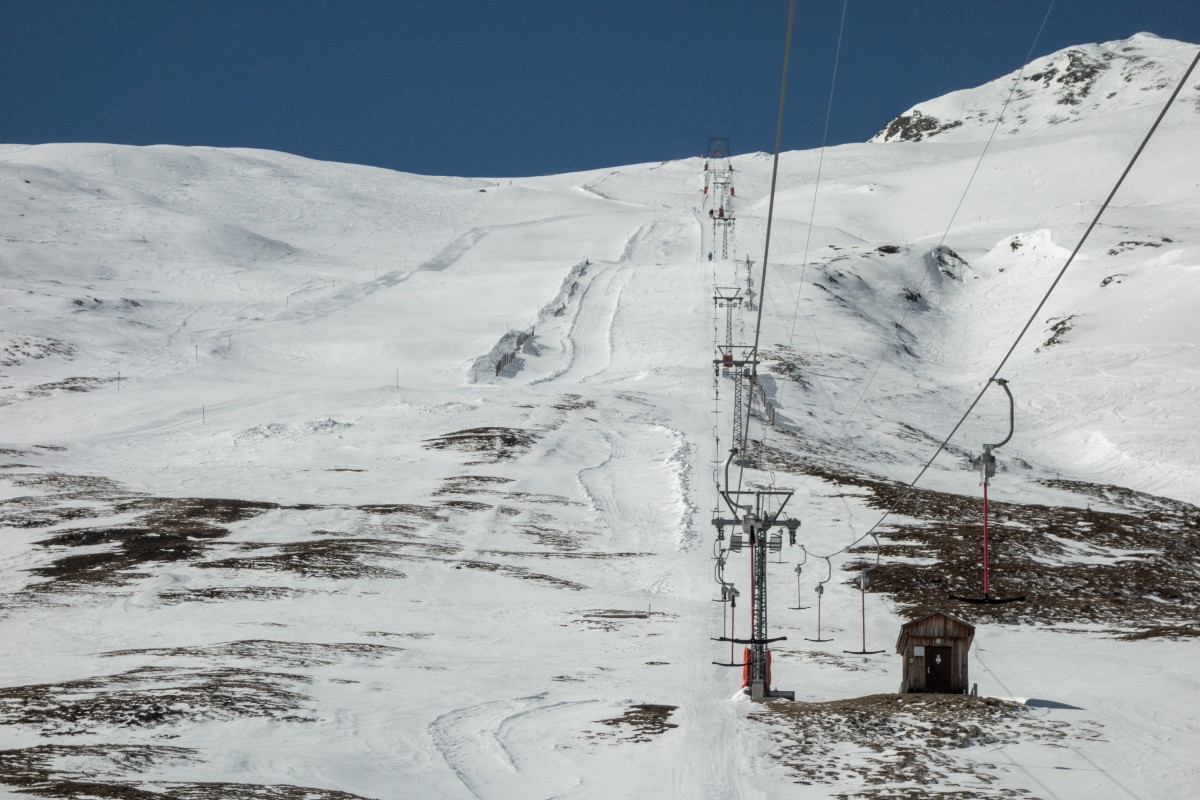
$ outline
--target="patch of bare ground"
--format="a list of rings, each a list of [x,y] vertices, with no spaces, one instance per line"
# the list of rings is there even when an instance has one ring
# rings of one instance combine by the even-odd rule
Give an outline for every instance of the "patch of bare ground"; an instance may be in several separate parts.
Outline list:
[[[137,570],[149,564],[198,559],[214,541],[229,534],[226,525],[251,518],[277,506],[269,503],[217,498],[159,498],[124,494],[115,483],[102,478],[44,473],[16,477],[17,481],[49,491],[44,496],[15,498],[3,504],[4,513],[12,515],[17,507],[18,520],[2,520],[18,527],[45,527],[76,519],[118,515],[135,515],[132,523],[112,526],[71,528],[54,534],[36,543],[54,553],[68,553],[30,570],[31,574],[48,580],[31,585],[27,591],[69,591],[92,587],[120,585],[144,575]],[[63,504],[85,502],[93,504],[85,507]],[[85,552],[70,553],[76,548]]]
[[[923,446],[936,446],[941,442],[926,431],[920,430],[906,423],[901,422],[896,426],[900,429],[894,435],[900,439],[917,443]],[[965,449],[952,443],[945,446],[944,452],[965,459],[969,459],[973,456]]]
[[[577,551],[583,546],[582,537],[593,535],[589,532],[554,528],[539,524],[517,525],[512,531],[522,536],[530,538],[538,545],[560,551]]]
[[[494,487],[513,482],[514,479],[494,476],[470,475],[462,475],[444,479],[441,487],[434,492],[434,496],[469,494],[495,494],[499,493]]]
[[[510,492],[503,495],[504,499],[539,504],[569,506],[581,506],[582,504],[564,497],[556,495],[524,492]]]
[[[73,800],[368,800],[345,792],[281,784],[244,784],[138,780],[131,777],[137,773],[180,764],[195,764],[201,760],[195,750],[180,747],[119,745],[42,745],[23,749],[0,750],[0,785],[20,791],[22,795]]]
[[[1118,633],[1115,638],[1130,641],[1137,641],[1153,639],[1169,639],[1174,640],[1190,638],[1200,638],[1200,626],[1190,625],[1179,625],[1175,626],[1154,626],[1131,632]]]
[[[400,652],[404,649],[380,644],[347,642],[329,643],[285,641],[261,639],[252,639],[198,646],[163,648],[145,648],[111,651],[101,654],[106,657],[143,656],[166,658],[215,659],[249,659],[262,667],[287,668],[326,666],[341,663],[351,658],[379,658]]]
[[[1004,768],[986,761],[986,754],[998,747],[1035,740],[1061,746],[1070,740],[1099,739],[1095,723],[1083,723],[1074,727],[1031,715],[1025,706],[998,699],[960,695],[886,694],[826,702],[773,702],[749,714],[750,719],[768,725],[778,746],[770,755],[794,774],[797,784],[838,786],[835,796],[845,798],[957,798],[964,800],[1029,796],[1025,790],[997,788],[997,772]],[[847,747],[870,754],[853,760],[840,758]]]
[[[434,634],[426,632],[398,632],[376,631],[366,631],[363,635],[374,637],[395,638],[399,638],[416,640],[432,638]]]
[[[864,657],[845,656],[838,654],[814,650],[791,650],[774,647],[771,652],[775,660],[798,661],[832,667],[848,671],[868,671],[869,667],[865,663]]]
[[[48,397],[57,392],[85,392],[97,389],[106,384],[117,381],[115,377],[73,376],[56,381],[30,386],[8,397],[0,398],[0,406],[11,405],[15,403],[33,398],[41,398]]]
[[[612,609],[599,609],[581,613],[579,618],[571,620],[572,624],[580,625],[592,630],[600,630],[609,632],[621,629],[624,624],[634,620],[648,620],[653,618],[668,619],[673,619],[676,615],[664,612]]]
[[[269,512],[324,508],[316,505],[292,506],[224,498],[162,498],[131,493],[108,479],[40,471],[8,472],[6,479],[30,490],[32,494],[0,503],[0,514],[8,514],[10,522],[38,528],[78,521],[78,517],[120,518],[121,524],[51,530],[38,544],[50,557],[30,571],[45,580],[6,598],[6,604],[49,602],[51,593],[103,592],[145,576],[156,564],[185,562],[196,568],[237,573],[256,572],[335,580],[404,577],[403,561],[437,561],[459,569],[474,569],[559,589],[583,590],[582,584],[523,567],[486,560],[458,560],[460,545],[421,538],[412,531],[448,519],[446,507],[395,503],[352,507],[362,513],[350,532],[322,531],[280,542],[227,543],[232,525]],[[0,697],[0,717],[29,725],[40,721],[52,732],[99,723],[108,715],[124,720],[170,719],[210,713],[200,699],[207,693],[218,710],[232,702],[222,687],[236,686],[255,703],[252,683],[269,702],[271,680],[263,673],[222,671],[194,672],[139,670],[119,676],[50,687],[10,687]],[[141,655],[252,659],[258,666],[291,667],[324,663],[348,655],[350,645],[314,645],[261,641],[242,641],[204,647],[148,650]],[[224,586],[175,586],[161,591],[157,597],[164,603],[284,599],[312,594],[316,589],[240,580]],[[353,652],[374,657],[395,649],[380,645],[360,645]],[[57,704],[50,693],[64,691],[77,699]],[[487,479],[486,484],[499,486],[506,479]],[[152,682],[161,684],[152,692],[142,686]],[[164,699],[149,700],[157,691]]]
[[[41,359],[56,355],[67,357],[74,355],[76,348],[66,341],[33,335],[4,333],[0,335],[0,367],[11,367],[20,365],[28,361]]]
[[[455,562],[455,570],[464,568],[489,572],[559,588],[578,591],[587,588],[583,584],[515,566],[486,561],[474,560],[464,560]]]
[[[484,550],[483,550],[480,553],[486,555],[554,559],[592,559],[599,560],[642,557],[652,555],[648,552],[605,552],[539,551]]]
[[[240,546],[247,554],[198,563],[198,567],[211,569],[263,571],[287,573],[307,578],[321,578],[338,580],[360,578],[403,578],[406,574],[394,568],[392,562],[399,560],[425,560],[459,552],[457,546],[418,541],[400,541],[372,538],[338,537],[306,540],[277,544],[250,543]]]
[[[490,464],[515,458],[527,453],[540,437],[536,432],[518,428],[498,427],[482,427],[452,432],[426,441],[423,446],[427,449],[438,450],[451,450],[480,456],[480,460],[465,462],[469,464]]]
[[[810,361],[805,355],[796,351],[790,347],[780,344],[776,344],[763,350],[763,362],[773,375],[776,375],[798,384],[802,389],[807,390],[811,389],[811,384],[805,372],[810,368]]]
[[[309,679],[293,674],[227,668],[184,670],[159,667],[145,667],[116,674],[54,683],[0,688],[0,720],[3,724],[36,726],[43,735],[69,735],[95,732],[97,727],[157,728],[185,721],[226,720],[242,717],[266,717],[307,722],[309,716],[297,712],[308,698],[296,689]]]
[[[401,515],[411,517],[419,521],[432,522],[438,522],[446,520],[439,507],[414,504],[367,504],[355,506],[356,510],[375,515]]]
[[[477,501],[459,499],[445,500],[441,504],[442,507],[464,512],[476,512],[490,510],[494,508],[492,505]]]
[[[139,496],[125,490],[117,482],[99,476],[75,475],[59,472],[35,471],[20,473],[8,473],[5,478],[19,487],[39,490],[44,497],[81,500],[86,499],[105,500]],[[28,498],[15,498],[22,501]]]
[[[642,743],[651,741],[653,737],[660,735],[678,726],[668,720],[678,706],[656,704],[637,704],[629,707],[621,716],[595,721],[599,724],[607,726],[612,730],[606,731],[602,730],[592,734],[589,738]]]
[[[313,590],[282,586],[226,586],[161,590],[157,595],[159,601],[167,604],[206,601],[273,600],[294,598],[319,593]]]
[[[47,500],[40,497],[17,497],[0,503],[0,526],[22,529],[46,528],[74,521],[104,517],[110,513],[108,509],[99,507],[91,503],[83,505],[70,501]]]
[[[1025,595],[1028,601],[998,605],[949,602],[948,594],[974,596],[981,593],[982,499],[928,490],[840,470],[820,458],[779,448],[757,446],[757,457],[768,457],[776,469],[814,475],[835,484],[865,489],[862,500],[879,511],[891,508],[895,518],[921,521],[885,524],[880,566],[871,573],[872,591],[888,594],[910,617],[952,607],[954,614],[968,621],[1016,624],[1085,624],[1113,626],[1129,637],[1140,631],[1171,631],[1173,637],[1192,636],[1200,627],[1200,507],[1119,487],[1058,480],[1042,481],[1046,485],[1083,495],[1121,510],[989,502],[989,593],[994,597]],[[853,573],[875,559],[874,543],[851,551],[862,557],[844,566]]]
[[[579,394],[566,394],[559,403],[552,405],[554,409],[562,411],[572,411],[584,409],[588,409],[596,407],[595,401],[590,399],[583,399]]]

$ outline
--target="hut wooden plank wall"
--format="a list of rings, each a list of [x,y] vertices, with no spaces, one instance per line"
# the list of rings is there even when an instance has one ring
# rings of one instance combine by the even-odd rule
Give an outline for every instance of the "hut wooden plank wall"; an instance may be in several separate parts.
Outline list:
[[[937,612],[902,625],[896,649],[903,659],[903,676],[900,693],[966,693],[969,687],[968,654],[974,635],[974,626],[944,613]]]

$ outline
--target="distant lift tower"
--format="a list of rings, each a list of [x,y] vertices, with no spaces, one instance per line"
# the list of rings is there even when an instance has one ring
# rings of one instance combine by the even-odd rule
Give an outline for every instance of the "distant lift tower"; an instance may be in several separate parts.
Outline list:
[[[721,358],[717,360],[717,372],[731,378],[733,382],[734,407],[732,425],[732,445],[740,450],[743,446],[743,390],[741,384],[741,378],[747,363],[744,359],[744,347],[736,351],[732,341],[733,335],[733,310],[741,306],[743,300],[740,289],[735,287],[716,287],[716,293],[713,298],[715,306],[726,310],[726,332],[724,346],[717,345]],[[740,354],[743,358],[737,359]]]
[[[754,349],[752,345],[737,345],[727,344],[717,346],[719,357],[713,361],[716,371],[733,380],[734,407],[732,424],[733,428],[732,448],[735,455],[744,453],[746,448],[745,436],[744,399],[743,379],[751,375],[752,369],[758,362],[754,357]],[[742,463],[739,456],[738,463]]]
[[[769,638],[767,621],[767,552],[779,552],[782,548],[781,527],[788,527],[791,543],[795,543],[800,520],[782,517],[783,511],[793,493],[785,490],[753,491],[736,491],[722,490],[721,497],[732,516],[728,518],[717,516],[712,520],[718,531],[718,545],[724,540],[724,527],[733,529],[728,545],[729,552],[740,552],[745,545],[749,547],[752,565],[751,602],[751,636],[747,640],[721,636],[718,640],[745,645],[744,672],[745,688],[753,701],[760,702],[769,698],[795,699],[793,691],[772,690],[771,662],[768,644],[786,639],[786,636]],[[726,486],[728,486],[728,460],[726,466]]]
[[[705,194],[710,197],[709,214],[713,224],[713,238],[714,248],[720,230],[721,248],[721,259],[727,259],[731,250],[730,242],[734,237],[735,218],[733,211],[733,200],[735,192],[732,182],[733,169],[730,159],[729,139],[725,137],[710,137],[705,158]],[[735,241],[732,250],[737,251]]]

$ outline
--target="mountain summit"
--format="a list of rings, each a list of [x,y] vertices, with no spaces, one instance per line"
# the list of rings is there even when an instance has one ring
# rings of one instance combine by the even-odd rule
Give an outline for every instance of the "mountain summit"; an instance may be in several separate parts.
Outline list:
[[[1164,103],[1196,51],[1192,44],[1161,38],[1149,33],[1139,33],[1127,39],[1099,44],[1074,46],[1033,61],[1023,70],[1015,71],[979,87],[957,91],[914,106],[887,124],[870,142],[921,141],[938,135],[947,141],[969,141],[989,137],[1014,83],[1018,84],[999,131],[1001,135],[1044,130],[1085,119],[1149,105],[1158,106]],[[1200,83],[1185,88],[1180,97],[1182,106],[1200,114]]]

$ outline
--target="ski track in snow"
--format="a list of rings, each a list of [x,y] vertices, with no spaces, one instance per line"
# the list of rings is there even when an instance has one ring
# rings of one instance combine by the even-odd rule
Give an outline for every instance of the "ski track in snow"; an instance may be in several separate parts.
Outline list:
[[[608,265],[589,282],[585,290],[580,309],[570,333],[572,343],[570,365],[555,379],[562,382],[583,383],[600,375],[612,364],[612,327],[620,306],[621,295],[632,276],[630,267],[623,261],[615,265]]]
[[[525,755],[531,739],[541,738],[545,723],[541,718],[575,706],[591,704],[596,701],[567,701],[547,702],[543,693],[509,700],[484,702],[440,715],[428,726],[428,732],[438,753],[474,798],[478,800],[498,800],[516,797],[559,797],[580,784],[580,779],[561,763],[561,757],[545,754],[539,746],[537,756]]]
[[[619,309],[621,293],[632,277],[630,263],[638,243],[653,225],[647,224],[639,227],[624,242],[620,256],[613,262],[595,264],[586,281],[578,305],[565,336],[566,365],[531,383],[538,384],[560,381],[581,383],[599,375],[611,364],[613,347],[612,330]]]
[[[660,427],[626,422],[619,433],[602,431],[610,452],[603,462],[578,472],[578,480],[613,539],[614,546],[623,548],[633,546],[635,542],[647,543],[646,532],[653,531],[658,535],[649,537],[650,542],[668,535],[679,527],[678,521],[667,518],[658,508],[678,499],[678,477],[666,460],[674,451],[674,442],[669,432]],[[648,508],[645,500],[647,493],[655,500]]]

